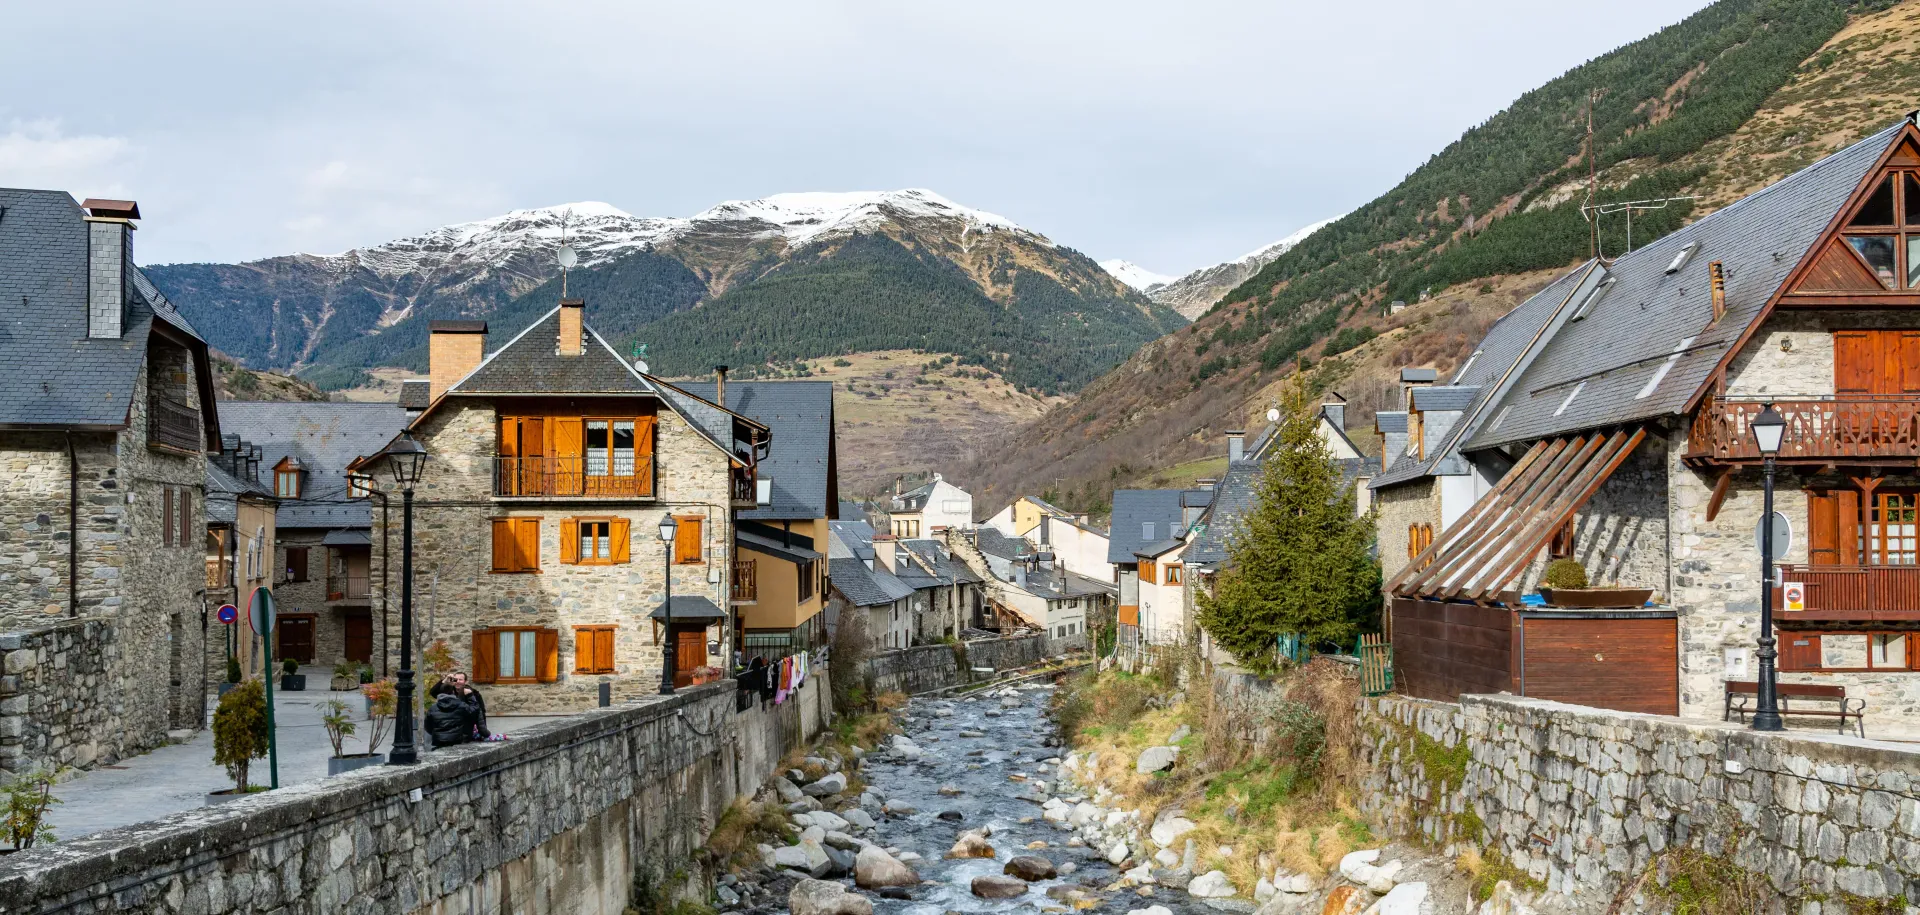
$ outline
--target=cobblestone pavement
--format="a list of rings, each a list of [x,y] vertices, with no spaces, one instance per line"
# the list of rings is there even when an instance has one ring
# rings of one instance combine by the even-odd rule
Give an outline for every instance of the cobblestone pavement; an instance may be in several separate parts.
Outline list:
[[[210,728],[198,731],[192,739],[83,773],[55,787],[54,795],[61,801],[47,815],[58,840],[66,840],[202,806],[208,793],[233,786],[225,768],[212,763],[213,739]],[[316,705],[333,697],[349,703],[360,732],[346,741],[347,753],[364,752],[367,733],[363,699],[357,691],[339,692],[310,689],[297,693],[275,692],[280,785],[287,786],[326,777],[327,759],[333,754]],[[555,718],[548,716],[489,716],[490,730],[508,735]],[[248,777],[253,785],[269,784],[268,760],[255,760]],[[309,685],[328,683],[330,668],[305,668]],[[391,748],[391,728],[381,751]],[[417,738],[424,754],[424,733]],[[212,706],[210,702],[207,720],[211,722]]]

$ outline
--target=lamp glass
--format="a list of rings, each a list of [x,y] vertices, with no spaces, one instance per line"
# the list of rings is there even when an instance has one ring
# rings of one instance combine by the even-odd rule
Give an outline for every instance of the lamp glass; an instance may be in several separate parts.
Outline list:
[[[673,541],[676,535],[677,527],[677,520],[671,515],[665,515],[662,520],[659,527],[661,540],[664,542],[669,542]]]
[[[1783,417],[1769,403],[1760,415],[1754,418],[1749,425],[1750,431],[1760,452],[1769,456],[1778,454],[1782,444],[1786,424]]]
[[[395,481],[404,488],[417,483],[420,479],[427,457],[425,449],[409,432],[403,431],[400,437],[383,454],[389,461]]]

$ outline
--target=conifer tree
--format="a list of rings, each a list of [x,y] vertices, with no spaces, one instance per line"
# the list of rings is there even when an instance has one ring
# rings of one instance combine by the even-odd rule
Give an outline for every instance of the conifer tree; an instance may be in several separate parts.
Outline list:
[[[1346,644],[1378,608],[1379,569],[1371,552],[1375,535],[1371,515],[1355,517],[1355,491],[1343,480],[1328,448],[1315,431],[1318,420],[1297,373],[1283,394],[1284,417],[1257,484],[1256,503],[1243,518],[1243,529],[1230,541],[1228,565],[1217,575],[1213,592],[1198,594],[1198,619],[1215,643],[1231,652],[1241,663],[1258,668],[1271,664],[1279,634],[1294,632],[1310,644]]]

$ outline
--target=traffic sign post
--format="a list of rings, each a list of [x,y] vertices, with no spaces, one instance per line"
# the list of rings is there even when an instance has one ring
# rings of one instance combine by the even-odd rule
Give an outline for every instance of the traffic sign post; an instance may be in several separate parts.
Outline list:
[[[273,596],[269,588],[259,586],[250,594],[248,602],[248,618],[250,626],[262,637],[267,662],[263,668],[263,683],[265,690],[267,726],[269,733],[269,760],[270,788],[278,789],[277,754],[277,731],[274,718],[272,633],[275,613]]]

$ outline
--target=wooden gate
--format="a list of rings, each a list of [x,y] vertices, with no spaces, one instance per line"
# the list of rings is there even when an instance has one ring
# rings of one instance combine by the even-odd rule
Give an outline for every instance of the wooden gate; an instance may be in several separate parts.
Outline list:
[[[1361,664],[1361,683],[1364,694],[1370,696],[1382,695],[1393,691],[1392,647],[1381,634],[1363,634],[1357,643],[1356,652]]]

